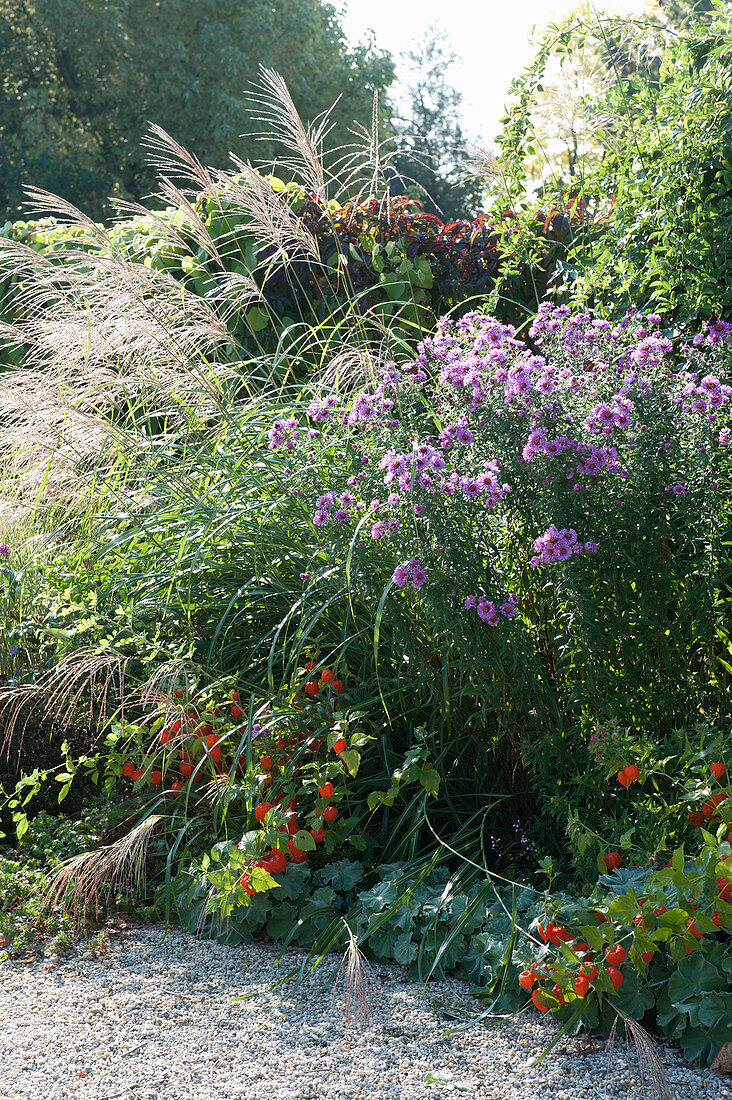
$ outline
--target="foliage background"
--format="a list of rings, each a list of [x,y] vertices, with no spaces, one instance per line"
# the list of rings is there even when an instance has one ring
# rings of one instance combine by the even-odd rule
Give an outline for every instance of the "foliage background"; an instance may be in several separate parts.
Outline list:
[[[241,134],[258,129],[242,110],[242,99],[261,64],[282,72],[304,117],[313,118],[341,97],[334,113],[333,145],[347,143],[352,120],[369,118],[373,93],[387,90],[395,73],[390,55],[371,44],[351,49],[345,41],[334,6],[317,0],[202,0],[192,6],[187,0],[121,0],[2,0],[0,7],[0,217],[17,217],[24,187],[32,184],[64,196],[99,219],[111,193],[138,198],[150,192],[155,179],[140,143],[151,120],[194,149],[204,163],[224,167],[232,149],[245,159],[273,157],[274,146]]]

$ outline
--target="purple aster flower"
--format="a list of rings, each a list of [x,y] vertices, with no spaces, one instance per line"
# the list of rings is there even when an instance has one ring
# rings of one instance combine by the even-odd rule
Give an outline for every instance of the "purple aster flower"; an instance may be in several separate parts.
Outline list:
[[[401,588],[403,588],[411,578],[411,570],[404,565],[399,565],[395,570],[392,577],[394,584]]]
[[[468,595],[464,601],[464,607],[466,610],[470,610],[476,606],[477,601],[475,595]]]
[[[480,494],[480,488],[476,481],[470,478],[463,478],[461,481],[461,487],[465,496],[471,499]]]
[[[386,530],[386,524],[382,521],[377,521],[372,527],[371,532],[372,538],[376,540],[382,537]]]
[[[9,558],[11,555],[11,548],[9,544],[4,543],[0,543],[0,558]]]
[[[709,394],[718,393],[720,390],[720,381],[715,375],[710,374],[701,379],[699,385],[699,389],[704,391]]]
[[[584,551],[590,553],[596,553],[598,550],[598,545],[593,541],[587,541],[584,545]]]
[[[497,622],[496,608],[493,602],[481,598],[477,604],[477,613],[480,618],[485,621],[491,621],[494,616]]]

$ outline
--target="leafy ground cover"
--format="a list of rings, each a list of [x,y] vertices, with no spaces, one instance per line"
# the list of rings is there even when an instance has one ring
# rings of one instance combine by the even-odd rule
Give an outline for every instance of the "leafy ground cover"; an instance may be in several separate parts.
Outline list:
[[[435,256],[449,235],[375,187],[348,215],[326,195],[293,212],[294,191],[240,165],[202,197],[200,165],[158,134],[178,168],[188,164],[191,188],[178,194],[174,272],[165,249],[148,266],[79,214],[65,210],[99,245],[49,257],[10,239],[1,253],[14,290],[14,341],[26,357],[3,380],[3,483],[19,517],[0,554],[4,623],[0,704],[7,764],[2,822],[14,855],[2,873],[22,883],[2,918],[20,943],[43,909],[21,901],[38,877],[38,849],[58,848],[44,863],[45,905],[65,934],[64,914],[94,918],[126,895],[164,915],[231,941],[257,935],[322,950],[355,943],[424,977],[456,969],[485,993],[487,1014],[512,1010],[529,1000],[565,1023],[608,1032],[620,1012],[679,1039],[689,1057],[710,1061],[730,1037],[731,904],[729,551],[732,325],[712,319],[685,333],[634,307],[605,317],[576,306],[542,303],[520,332],[496,295],[426,326],[415,307],[413,272],[436,279],[404,242],[416,222]],[[338,290],[290,343],[281,305],[265,318],[277,345],[232,351],[232,317],[244,318],[255,337],[263,294],[293,296],[308,272]],[[389,314],[353,279],[338,241],[376,229],[367,250]],[[43,837],[58,805],[86,806],[93,791],[102,799],[91,829]],[[241,224],[212,228],[236,209],[258,245],[243,269],[226,266],[225,246],[243,240]],[[293,146],[293,114],[284,144],[303,161],[299,203],[319,185],[312,145]]]

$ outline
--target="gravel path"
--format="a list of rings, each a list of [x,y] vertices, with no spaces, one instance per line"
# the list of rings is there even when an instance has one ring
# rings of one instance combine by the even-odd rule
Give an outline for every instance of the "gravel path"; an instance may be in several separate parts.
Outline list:
[[[555,1026],[535,1013],[443,1038],[448,1022],[439,1003],[453,1005],[462,1013],[481,1010],[459,980],[430,983],[426,993],[397,967],[375,967],[380,986],[382,1021],[356,1033],[331,1006],[331,990],[339,960],[328,958],[297,992],[288,983],[268,992],[276,949],[263,945],[227,947],[180,932],[147,927],[113,940],[99,959],[78,956],[58,964],[10,961],[0,964],[0,1100],[330,1100],[413,1100],[465,1095],[484,1100],[628,1100],[642,1097],[635,1058],[620,1042],[609,1074],[606,1045],[584,1039],[563,1040],[537,1069],[527,1068],[556,1032]],[[732,1081],[688,1066],[673,1049],[662,1047],[660,1052],[680,1100],[732,1099]],[[256,992],[251,1000],[232,1002],[233,996]]]

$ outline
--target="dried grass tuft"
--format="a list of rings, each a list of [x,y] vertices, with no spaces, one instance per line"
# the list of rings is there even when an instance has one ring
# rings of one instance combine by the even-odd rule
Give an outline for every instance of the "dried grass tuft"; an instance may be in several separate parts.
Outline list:
[[[375,1016],[382,1019],[381,988],[362,952],[350,927],[344,919],[349,941],[335,978],[331,1004],[333,1009],[338,1009],[348,1024],[362,1031],[370,1023]]]
[[[658,1056],[655,1044],[647,1031],[634,1019],[619,1011],[610,1033],[608,1053],[607,1080],[611,1077],[617,1019],[623,1019],[628,1046],[634,1045],[638,1059],[641,1093],[643,1097],[650,1095],[654,1096],[659,1100],[676,1100],[676,1094],[664,1066]],[[605,1093],[607,1097],[607,1082]]]
[[[0,276],[16,277],[19,288],[13,303],[19,319],[1,330],[2,340],[24,350],[24,367],[5,372],[0,380],[0,468],[16,485],[19,497],[35,495],[47,502],[78,503],[88,495],[90,482],[98,494],[110,486],[110,472],[117,466],[120,455],[139,446],[137,432],[125,428],[123,418],[155,412],[173,426],[211,415],[218,408],[220,383],[232,373],[227,364],[217,361],[217,351],[230,342],[229,332],[215,308],[199,296],[185,292],[173,277],[110,252],[104,239],[96,252],[65,251],[54,264],[17,242],[0,241]]]
[[[474,179],[478,179],[489,189],[493,188],[498,180],[502,185],[504,190],[508,190],[500,162],[493,152],[486,147],[478,144],[470,143],[462,148],[463,155],[458,172],[458,178],[465,181]]]
[[[270,249],[273,253],[267,264],[273,269],[296,258],[310,258],[318,262],[320,257],[318,242],[282,195],[274,191],[268,180],[253,167],[232,154],[232,159],[237,171],[237,175],[221,171],[215,173],[219,189],[219,195],[227,200],[232,214],[247,218],[247,232],[261,249]]]
[[[123,721],[125,701],[125,674],[130,658],[117,652],[103,653],[93,649],[85,648],[62,658],[51,668],[44,672],[32,683],[0,687],[0,718],[4,727],[4,736],[0,749],[9,759],[12,750],[20,753],[27,725],[31,719],[50,724],[72,724],[85,712],[90,729],[101,728],[113,712],[121,711]]]
[[[148,846],[154,830],[163,819],[160,815],[150,815],[137,825],[124,837],[95,851],[82,853],[67,860],[53,871],[49,876],[42,900],[43,909],[59,908],[68,913],[80,924],[89,911],[110,900],[116,891],[121,891],[127,896],[138,896],[144,893],[146,884],[146,863]]]
[[[374,92],[370,127],[356,122],[348,131],[355,140],[335,152],[338,156],[334,164],[333,172],[341,182],[338,191],[339,199],[346,197],[355,205],[377,199],[382,210],[387,210],[390,202],[389,176],[396,174],[391,164],[398,151],[392,138],[380,138],[381,130],[378,93]]]
[[[265,130],[254,135],[261,140],[274,141],[283,146],[287,153],[278,161],[286,170],[297,177],[309,191],[315,194],[321,202],[326,200],[327,192],[323,162],[324,143],[332,129],[330,114],[335,104],[307,126],[302,120],[296,108],[284,78],[272,69],[260,66],[259,81],[253,83],[247,98],[252,108],[252,118],[264,125]]]

